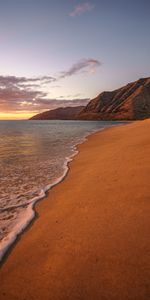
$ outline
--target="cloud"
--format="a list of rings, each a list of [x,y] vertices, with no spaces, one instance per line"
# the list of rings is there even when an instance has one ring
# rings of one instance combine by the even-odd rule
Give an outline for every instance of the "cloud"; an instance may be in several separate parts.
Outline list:
[[[46,94],[40,91],[35,91],[23,90],[7,88],[0,88],[0,112],[10,112],[18,110],[22,110],[23,107],[22,103],[27,104],[23,106],[32,105],[38,98],[46,96]]]
[[[61,74],[58,79],[60,79],[68,77],[82,72],[91,73],[95,72],[96,68],[100,66],[101,64],[101,62],[95,59],[83,59],[73,65],[71,68],[66,71],[62,72],[61,73]]]
[[[48,95],[50,92],[49,88],[60,87],[59,85],[52,85],[55,84],[61,79],[65,78],[85,72],[87,73],[96,71],[94,70],[102,64],[98,60],[94,59],[82,59],[73,65],[67,70],[62,72],[56,77],[49,76],[29,77],[6,76],[0,75],[0,112],[25,112],[25,111],[37,113],[47,110],[50,110],[58,107],[67,106],[71,106],[86,105],[90,99],[84,98],[82,100],[82,95],[79,94],[66,96],[62,95],[57,99],[49,99]],[[48,85],[51,84],[52,86],[46,86],[44,85]]]
[[[50,83],[56,81],[56,78],[49,76],[34,77],[30,78],[25,77],[7,76],[0,76],[0,88],[20,88],[18,89],[25,88],[29,88],[38,87],[42,85],[40,84]]]
[[[88,12],[94,9],[95,6],[92,4],[88,2],[86,2],[81,4],[80,4],[74,7],[74,8],[69,14],[70,17],[74,17],[78,15],[80,15],[86,12]]]
[[[72,106],[85,105],[88,103],[89,99],[74,98],[70,99],[66,99],[62,96],[60,96],[60,99],[47,99],[47,93],[40,90],[35,89],[34,86],[36,87],[38,86],[31,83],[33,82],[51,82],[51,77],[53,82],[53,77],[45,76],[46,77],[30,78],[10,76],[0,76],[0,112],[26,112],[32,112],[36,113],[57,108],[57,107],[68,106]],[[28,84],[29,81],[31,84]],[[22,84],[26,83],[26,85]]]
[[[14,91],[7,89],[0,89],[0,112],[8,112],[25,111],[32,112],[32,111],[36,113],[57,108],[58,107],[75,106],[86,105],[89,101],[91,99],[86,98],[68,99],[62,99],[60,95],[60,99],[51,99],[43,98],[47,95],[39,91]]]
[[[6,76],[0,75],[0,89],[17,89],[26,89],[30,90],[38,88],[40,88],[45,85],[52,83],[56,83],[59,80],[63,78],[78,74],[79,73],[85,71],[83,72],[90,73],[95,72],[96,68],[100,66],[101,62],[95,59],[89,58],[91,59],[83,59],[72,65],[68,70],[60,72],[60,75],[56,77],[49,76],[29,77]],[[57,85],[56,85],[51,88],[57,87],[61,87]]]

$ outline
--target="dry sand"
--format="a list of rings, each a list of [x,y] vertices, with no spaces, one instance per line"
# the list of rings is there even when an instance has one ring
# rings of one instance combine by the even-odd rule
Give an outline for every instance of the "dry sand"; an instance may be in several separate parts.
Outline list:
[[[51,191],[46,199],[39,203],[36,207],[39,217],[28,231],[24,233],[3,265],[0,272],[0,299],[11,300],[39,299],[46,300],[74,300],[78,299],[89,300],[143,300],[150,299],[150,266],[149,262],[150,256],[149,230],[150,218],[149,214],[150,190],[150,120],[139,122],[106,130],[92,135],[87,142],[79,146],[80,153],[75,158],[71,164],[71,170],[65,180]]]

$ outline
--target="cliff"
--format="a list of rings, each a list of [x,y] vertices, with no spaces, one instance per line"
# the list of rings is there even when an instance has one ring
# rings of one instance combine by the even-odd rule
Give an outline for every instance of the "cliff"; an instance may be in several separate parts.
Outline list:
[[[113,91],[107,91],[103,92],[95,98],[88,103],[87,106],[67,107],[50,110],[34,116],[30,120],[51,120],[55,119],[64,120],[117,120],[136,120],[148,118],[150,117],[150,77],[148,78],[142,78],[137,81],[130,83],[125,86]]]
[[[116,90],[102,93],[97,97],[89,102],[89,104],[78,114],[77,119],[88,120],[131,120],[142,119],[150,117],[150,77],[148,78],[144,78],[134,82],[130,83],[123,87]]]

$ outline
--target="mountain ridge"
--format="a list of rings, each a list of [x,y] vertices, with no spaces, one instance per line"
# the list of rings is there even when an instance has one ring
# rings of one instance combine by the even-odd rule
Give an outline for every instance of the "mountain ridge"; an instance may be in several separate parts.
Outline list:
[[[89,120],[123,120],[127,119],[128,120],[141,119],[145,118],[150,117],[150,77],[146,78],[142,78],[136,81],[130,83],[120,88],[113,91],[105,91],[100,94],[95,98],[89,102],[85,108],[79,113],[78,118],[84,120],[88,119]]]
[[[138,120],[148,118],[150,117],[150,77],[142,78],[136,81],[129,83],[122,87],[112,91],[105,91],[101,93],[95,98],[90,101],[86,106],[68,107],[57,108],[57,109],[44,112],[40,114],[33,116],[30,120],[48,120],[52,119],[69,120]]]
[[[42,113],[40,113],[30,118],[30,120],[70,120],[75,119],[76,115],[85,107],[83,106],[76,106],[74,107],[60,107],[52,110],[46,111]]]

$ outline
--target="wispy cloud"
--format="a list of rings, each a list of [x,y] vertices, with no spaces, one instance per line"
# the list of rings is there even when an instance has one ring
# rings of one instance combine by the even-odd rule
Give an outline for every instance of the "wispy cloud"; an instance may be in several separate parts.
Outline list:
[[[89,99],[87,98],[76,98],[77,95],[71,98],[71,94],[69,100],[62,96],[60,96],[58,100],[57,98],[51,99],[47,98],[48,94],[40,90],[34,89],[34,85],[28,83],[29,81],[34,82],[39,81],[39,76],[37,80],[33,78],[18,77],[12,76],[0,76],[0,111],[3,112],[17,112],[15,111],[22,112],[32,112],[36,113],[57,108],[58,107],[85,105],[88,103]],[[47,82],[47,80],[51,82],[51,77],[53,82],[53,77],[46,76],[44,77],[40,78],[40,82]],[[27,82],[27,84],[27,85],[22,86],[22,84]],[[40,85],[35,85],[37,87]],[[21,83],[21,88],[20,86]]]
[[[42,85],[40,84],[47,84],[56,81],[56,78],[49,76],[34,77],[30,78],[25,77],[7,76],[0,76],[0,88],[19,88],[17,89],[25,88],[29,88],[38,87]]]
[[[82,72],[91,73],[95,72],[97,68],[98,67],[102,64],[101,63],[99,60],[93,59],[83,59],[78,62],[74,64],[66,71],[61,72],[61,74],[58,79],[60,79],[65,78],[70,76],[75,75]]]
[[[25,89],[31,89],[40,88],[48,84],[56,82],[60,79],[74,75],[75,75],[82,72],[91,73],[97,70],[95,69],[100,66],[101,62],[98,60],[92,58],[86,59],[85,58],[80,60],[71,66],[68,70],[60,72],[60,75],[59,75],[55,77],[49,76],[29,77],[6,76],[0,75],[0,89],[20,89],[18,90]],[[61,86],[56,85],[52,87],[59,87]]]
[[[86,12],[88,12],[94,9],[95,6],[92,4],[88,2],[86,2],[81,4],[80,4],[74,7],[74,8],[69,14],[70,17],[74,17],[78,15],[80,15]]]
[[[90,99],[86,98],[78,98],[68,99],[70,100],[63,98],[63,100],[60,96],[60,99],[54,98],[56,99],[48,99],[43,97],[47,95],[41,92],[29,91],[18,91],[6,89],[2,89],[4,90],[0,90],[0,111],[3,112],[9,112],[24,111],[32,112],[36,113],[41,112],[46,110],[50,110],[54,109],[58,107],[75,106],[85,105],[88,103]]]
[[[65,96],[61,94],[59,98],[49,99],[48,95],[50,91],[50,87],[49,84],[51,84],[53,89],[53,84],[62,79],[85,72],[87,73],[96,71],[94,70],[102,64],[98,60],[94,59],[82,59],[76,63],[71,66],[68,70],[61,72],[59,76],[54,77],[50,76],[32,77],[28,78],[27,77],[7,76],[0,75],[0,112],[26,112],[24,111],[38,113],[46,110],[50,110],[58,107],[67,106],[71,106],[86,105],[90,99],[81,97],[83,96],[79,94],[73,95],[69,95]],[[55,87],[61,87],[56,85]]]
[[[18,110],[24,110],[23,108],[31,106],[38,99],[45,96],[47,95],[40,91],[37,91],[21,90],[13,88],[14,89],[8,88],[0,88],[0,111],[3,112],[10,112]]]

